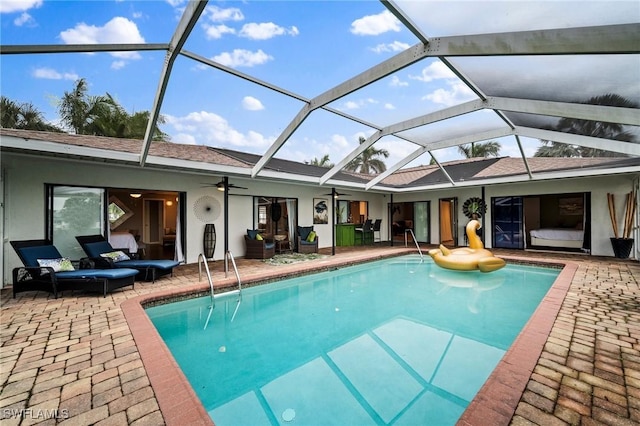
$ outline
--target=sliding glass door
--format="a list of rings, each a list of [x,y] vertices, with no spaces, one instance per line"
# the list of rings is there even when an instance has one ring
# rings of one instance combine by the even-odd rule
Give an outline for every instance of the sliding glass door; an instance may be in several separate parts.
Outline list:
[[[429,232],[430,226],[429,210],[430,204],[427,200],[423,202],[414,202],[414,233],[417,241],[424,243],[430,243],[430,236]]]
[[[494,227],[493,232],[493,247],[498,248],[524,249],[523,228],[523,197],[497,197],[492,199],[492,223]]]
[[[47,187],[47,236],[53,243],[63,256],[76,260],[86,256],[74,237],[81,235],[89,235],[104,234],[105,212],[105,190],[101,188],[93,188],[51,185]],[[115,206],[112,213],[111,209],[109,214],[117,214]]]

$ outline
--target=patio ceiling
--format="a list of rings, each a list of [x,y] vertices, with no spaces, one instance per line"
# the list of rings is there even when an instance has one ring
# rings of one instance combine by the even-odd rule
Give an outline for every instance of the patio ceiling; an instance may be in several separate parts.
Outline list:
[[[571,26],[564,28],[519,28],[515,31],[497,28],[498,32],[483,32],[481,27],[468,26],[469,34],[449,34],[446,22],[441,25],[442,34],[430,34],[430,26],[416,10],[418,1],[380,2],[417,38],[415,44],[312,97],[308,97],[223,64],[187,48],[190,35],[206,11],[207,1],[189,1],[168,43],[53,45],[1,45],[1,55],[150,51],[165,51],[165,57],[158,81],[146,133],[138,158],[139,165],[144,168],[148,164],[153,129],[162,111],[165,94],[172,81],[176,60],[181,57],[266,89],[302,105],[296,113],[291,115],[275,140],[245,174],[251,178],[274,177],[268,165],[310,116],[326,113],[366,128],[373,133],[319,177],[304,177],[303,182],[330,185],[340,181],[337,177],[347,164],[378,141],[389,138],[413,148],[402,160],[387,166],[387,171],[356,186],[366,190],[399,190],[381,184],[386,178],[425,155],[436,160],[433,151],[460,145],[497,139],[512,140],[518,147],[530,180],[534,177],[521,144],[521,138],[533,138],[605,150],[631,157],[640,156],[640,43],[640,26],[637,15],[622,23],[607,21],[590,26]],[[394,115],[403,119],[386,121],[348,113],[336,103],[358,93],[364,96],[382,80],[393,77],[406,68],[434,63],[447,68],[477,98],[437,110],[421,111],[410,109]],[[620,124],[636,138],[629,142],[560,131],[553,126],[562,118]],[[585,104],[588,99],[609,93],[619,94],[635,103],[633,108]],[[434,15],[447,6],[444,2],[433,2]],[[477,16],[478,22],[491,17]],[[449,179],[449,186],[457,184]]]

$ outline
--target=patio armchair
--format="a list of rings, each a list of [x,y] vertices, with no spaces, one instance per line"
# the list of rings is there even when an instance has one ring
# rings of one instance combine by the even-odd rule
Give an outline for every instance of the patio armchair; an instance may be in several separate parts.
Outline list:
[[[155,282],[156,279],[173,273],[173,268],[179,265],[179,261],[160,259],[132,259],[121,251],[115,250],[107,240],[101,235],[90,235],[88,236],[76,236],[76,239],[91,261],[95,264],[96,268],[106,269],[123,268],[130,268],[138,271],[136,279]]]
[[[111,270],[95,269],[91,261],[73,261],[63,257],[54,245],[49,240],[23,240],[10,242],[24,266],[13,269],[13,295],[14,299],[17,293],[27,291],[47,291],[52,293],[56,299],[59,292],[67,290],[76,290],[102,292],[104,298],[109,291],[131,285],[133,289],[137,270],[126,268]]]
[[[296,250],[298,253],[302,253],[306,254],[311,253],[318,253],[318,242],[319,238],[315,232],[313,226],[298,226],[296,230]]]
[[[265,237],[257,230],[247,230],[247,234],[244,235],[246,249],[245,258],[248,259],[269,259],[275,255],[275,241],[271,238]]]

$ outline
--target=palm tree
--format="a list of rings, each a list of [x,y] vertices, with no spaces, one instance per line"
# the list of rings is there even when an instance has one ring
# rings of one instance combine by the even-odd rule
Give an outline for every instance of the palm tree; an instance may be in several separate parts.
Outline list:
[[[613,140],[632,142],[636,142],[633,134],[625,130],[623,125],[616,123],[609,123],[596,121],[567,118],[562,118],[552,130]],[[546,140],[541,140],[541,145],[535,153],[535,157],[618,157],[627,155],[618,153],[591,148],[567,144]],[[582,103],[588,104],[632,108],[637,108],[638,106],[635,102],[615,94],[607,94],[593,97]]]
[[[475,158],[479,157],[483,158],[494,157],[498,157],[501,146],[499,142],[493,141],[483,143],[472,143],[469,145],[462,145],[458,146],[459,152],[467,158]]]
[[[95,135],[122,138],[142,139],[145,135],[150,115],[148,111],[137,112],[129,115],[113,96],[108,93],[102,96],[88,96],[87,91],[87,84],[85,79],[79,79],[71,93],[66,91],[59,105],[59,112],[62,121],[77,134]],[[164,118],[160,116],[153,131],[152,140],[157,141],[168,141],[169,137],[166,133],[162,132],[157,125],[165,122]]]
[[[62,122],[70,128],[77,134],[82,134],[105,135],[96,120],[109,114],[108,112],[113,105],[110,98],[99,96],[88,96],[87,92],[88,88],[85,78],[77,80],[73,89],[71,92],[65,92],[58,106],[58,111]]]
[[[320,159],[316,158],[318,157],[313,157],[315,158],[306,164],[317,166],[330,168],[334,166],[334,164],[330,162],[329,155],[330,154],[326,154]]]
[[[46,122],[42,113],[31,103],[26,103],[20,104],[3,96],[0,99],[0,105],[1,119],[0,126],[4,128],[10,128],[32,130],[58,132],[63,132],[59,128]]]
[[[386,165],[382,160],[376,157],[382,156],[385,158],[389,158],[389,151],[382,149],[379,150],[372,147],[369,147],[363,151],[360,155],[347,164],[344,170],[366,174],[378,174],[386,171]],[[359,140],[359,144],[365,143],[366,139],[360,135]]]

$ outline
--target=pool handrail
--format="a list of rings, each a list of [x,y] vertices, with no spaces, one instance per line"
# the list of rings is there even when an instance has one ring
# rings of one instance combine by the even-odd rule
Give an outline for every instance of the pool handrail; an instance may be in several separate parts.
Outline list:
[[[424,261],[424,257],[422,252],[417,241],[414,233],[412,229],[408,228],[409,229],[405,229],[405,247],[407,247],[407,233],[411,234],[413,242],[414,242],[419,253],[422,262]]]
[[[237,304],[231,319],[231,323],[234,320],[241,302],[242,302],[242,285],[237,266],[233,255],[229,249],[225,255],[225,277],[227,277],[228,269],[228,262],[230,258],[238,283],[238,297]]]

